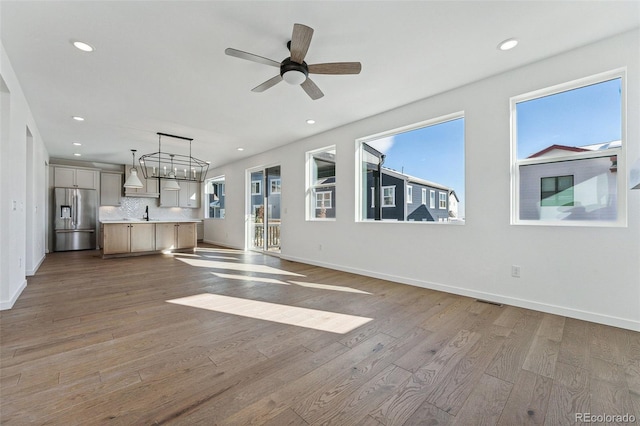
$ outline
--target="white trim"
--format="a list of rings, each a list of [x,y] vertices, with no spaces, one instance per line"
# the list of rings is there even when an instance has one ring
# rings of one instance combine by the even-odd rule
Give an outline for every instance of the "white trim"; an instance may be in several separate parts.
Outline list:
[[[407,198],[406,202],[407,204],[409,203],[413,204],[413,186],[411,185],[407,185],[406,188],[407,188],[407,192],[406,196]]]
[[[252,180],[251,182],[251,186],[250,190],[251,192],[251,196],[258,195],[262,195],[261,187],[262,185],[262,181],[258,181]],[[259,191],[261,192],[254,192],[254,184],[257,183],[259,188]]]
[[[447,194],[446,192],[438,191],[438,209],[441,210],[446,209],[447,207]],[[442,204],[443,200],[444,202],[444,207]]]
[[[625,167],[626,161],[627,137],[627,68],[625,67],[589,76],[522,94],[510,98],[510,136],[511,180],[510,225],[516,225],[587,227],[627,227],[627,171]],[[564,92],[616,79],[621,78],[621,147],[609,149],[605,151],[579,152],[572,155],[527,159],[517,159],[517,112],[516,108],[518,103]],[[572,160],[610,156],[612,152],[618,156],[617,185],[617,204],[616,209],[617,217],[616,221],[562,220],[523,220],[519,218],[520,212],[520,199],[519,195],[520,179],[520,166],[524,165]]]
[[[430,189],[429,192],[429,208],[431,209],[435,209],[436,207],[436,197],[435,195],[436,191]]]
[[[386,186],[381,186],[381,207],[383,208],[392,207],[396,207],[396,185],[388,185]],[[385,197],[384,192],[385,189],[392,189],[393,199],[393,204],[385,204],[384,201]]]
[[[315,191],[315,208],[316,210],[324,208],[327,209],[332,209],[332,192],[330,191]],[[329,200],[329,206],[325,206],[324,203],[325,199],[324,198],[324,194],[329,194],[328,202]],[[320,207],[318,207],[318,195],[319,195],[321,194],[323,195],[322,200],[321,199],[323,205]]]
[[[34,276],[39,268],[42,264],[46,257],[46,256],[44,253],[40,259],[32,269],[27,269],[26,272],[26,276]]]
[[[281,194],[281,178],[275,178],[270,180],[270,194]],[[273,186],[275,182],[278,182],[278,191],[273,191]]]
[[[25,279],[22,283],[16,290],[9,300],[4,301],[0,300],[0,310],[7,310],[12,308],[19,297],[26,287],[27,285],[27,280]]]
[[[426,206],[427,204],[427,188],[421,188],[421,204]]]
[[[459,287],[387,274],[372,271],[368,269],[362,269],[287,255],[281,254],[282,259],[365,276],[423,288],[435,290],[468,297],[483,299],[514,306],[568,317],[622,328],[635,331],[640,331],[640,321],[607,315],[565,307],[516,298]]]

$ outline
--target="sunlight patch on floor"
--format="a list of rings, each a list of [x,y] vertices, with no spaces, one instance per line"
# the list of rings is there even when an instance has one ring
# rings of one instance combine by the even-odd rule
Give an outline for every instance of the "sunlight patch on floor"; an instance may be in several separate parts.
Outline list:
[[[206,293],[166,301],[169,303],[176,304],[262,320],[308,328],[335,333],[344,334],[353,330],[371,321],[370,318],[290,306],[273,303]]]
[[[286,275],[302,277],[303,275],[268,266],[264,265],[240,263],[235,263],[212,260],[181,258],[178,259],[192,266],[216,269],[225,269],[238,271],[270,274],[277,275]]]
[[[242,275],[227,274],[221,273],[217,273],[213,272],[212,274],[218,277],[228,279],[233,279],[247,281],[259,282],[272,284],[289,285],[289,284],[283,281],[274,278],[258,277]]]
[[[361,290],[349,287],[347,287],[332,285],[316,283],[305,282],[293,281],[287,281],[292,284],[297,285],[304,287],[335,291],[349,292],[353,293],[364,294],[370,295],[371,293]]]

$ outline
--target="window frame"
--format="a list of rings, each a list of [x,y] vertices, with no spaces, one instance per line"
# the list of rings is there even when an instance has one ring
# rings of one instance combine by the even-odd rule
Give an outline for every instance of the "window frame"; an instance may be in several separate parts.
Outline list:
[[[270,179],[270,194],[281,194],[281,178]],[[277,181],[277,190],[278,191],[274,190],[274,185]]]
[[[330,145],[321,148],[310,150],[306,152],[306,160],[305,164],[306,172],[306,195],[305,199],[306,221],[336,221],[337,210],[335,210],[334,197],[333,192],[337,192],[337,161],[337,145]],[[333,182],[325,183],[318,183],[317,175],[315,172],[314,162],[317,155],[323,153],[333,153],[334,159],[334,177]],[[326,209],[332,209],[334,212],[333,217],[320,217],[316,216],[316,211],[322,208],[317,206],[318,194],[324,193],[330,193],[329,197],[330,207],[323,207]]]
[[[407,198],[406,202],[412,204],[413,204],[413,186],[411,185],[407,185],[407,192],[406,196]]]
[[[252,180],[251,183],[251,194],[252,196],[257,195],[262,195],[262,191],[261,189],[262,185],[262,181],[258,180]],[[257,183],[258,192],[254,192],[254,185],[256,185]]]
[[[315,203],[316,209],[321,209],[323,208],[328,209],[332,209],[332,192],[330,191],[316,191],[315,194]],[[322,206],[318,206],[318,195],[322,195]],[[329,204],[328,206],[324,205],[326,200],[324,197],[327,193],[328,195],[328,200]]]
[[[447,193],[442,191],[438,191],[438,208],[439,210],[443,210],[447,208]]]
[[[426,206],[427,202],[427,188],[421,188],[421,204]]]
[[[431,209],[435,209],[436,207],[436,197],[435,195],[436,191],[430,189],[429,194],[429,208]]]
[[[381,192],[380,190],[381,200],[381,207],[383,208],[396,207],[396,185],[388,185],[386,186],[381,186]],[[392,200],[392,204],[385,204],[385,190],[391,190]]]
[[[220,189],[220,194],[218,194],[219,198],[225,197],[226,178],[225,175],[220,175],[205,179],[204,184],[204,189],[206,201],[205,200],[206,206],[204,206],[204,214],[206,219],[225,220],[225,209],[218,207],[221,217],[214,217],[210,216],[210,211],[212,207],[210,205],[209,197],[212,193],[209,187],[210,185],[217,184]]]
[[[510,105],[510,121],[511,133],[510,137],[511,159],[511,220],[510,225],[542,226],[593,227],[627,227],[627,172],[625,167],[626,161],[627,131],[627,69],[623,67],[573,80],[514,96],[509,99]],[[517,104],[609,81],[620,78],[621,84],[621,147],[608,149],[604,155],[602,151],[577,152],[567,155],[561,155],[550,157],[517,159]],[[617,168],[616,191],[617,202],[616,206],[617,220],[578,220],[520,219],[520,166],[607,157],[617,155]]]

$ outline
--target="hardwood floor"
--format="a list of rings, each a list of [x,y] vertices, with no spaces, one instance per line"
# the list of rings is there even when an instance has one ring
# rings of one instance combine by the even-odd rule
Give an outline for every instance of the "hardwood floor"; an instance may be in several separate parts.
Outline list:
[[[50,253],[12,310],[0,312],[0,423],[4,425],[44,424],[61,425],[115,424],[292,425],[429,425],[444,424],[555,425],[576,424],[576,413],[633,415],[640,423],[640,333],[508,306],[499,307],[467,298],[243,252],[204,245],[193,255],[160,255],[102,260],[98,251]]]

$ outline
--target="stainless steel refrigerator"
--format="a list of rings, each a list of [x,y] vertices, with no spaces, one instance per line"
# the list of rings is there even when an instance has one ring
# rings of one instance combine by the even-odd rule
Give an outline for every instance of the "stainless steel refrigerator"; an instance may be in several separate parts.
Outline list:
[[[64,188],[54,188],[54,195],[55,208],[54,213],[54,233],[55,231],[54,243],[55,251],[60,251],[96,249],[96,231],[97,197],[96,190],[90,189]]]

